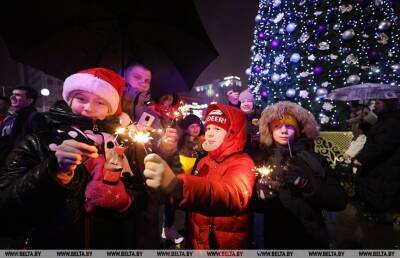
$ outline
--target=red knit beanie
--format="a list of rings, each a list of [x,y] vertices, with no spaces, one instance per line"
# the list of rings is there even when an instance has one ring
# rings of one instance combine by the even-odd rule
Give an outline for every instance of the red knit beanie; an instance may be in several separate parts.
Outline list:
[[[230,122],[227,116],[219,109],[217,105],[210,105],[207,111],[205,122],[205,127],[206,127],[210,124],[212,124],[220,127],[227,131],[229,130],[230,126]]]

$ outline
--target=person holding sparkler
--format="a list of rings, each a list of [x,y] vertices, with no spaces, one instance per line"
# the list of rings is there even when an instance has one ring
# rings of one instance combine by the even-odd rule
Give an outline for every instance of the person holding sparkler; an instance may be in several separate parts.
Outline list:
[[[143,206],[146,197],[143,176],[136,166],[135,153],[129,146],[126,150],[116,140],[114,133],[116,127],[120,126],[119,119],[112,119],[112,115],[121,114],[120,100],[125,83],[124,79],[114,72],[103,68],[94,68],[81,71],[68,77],[63,84],[63,97],[65,101],[60,101],[48,113],[49,130],[26,137],[11,153],[7,164],[0,174],[0,199],[2,230],[3,234],[9,230],[13,233],[20,231],[27,231],[23,246],[14,248],[55,249],[118,249],[137,248],[133,234],[135,230],[135,222],[132,215]]]
[[[151,107],[155,114],[156,114],[159,121],[160,127],[164,128],[171,127],[176,127],[177,122],[182,119],[183,114],[179,111],[180,103],[181,105],[181,100],[178,94],[167,94],[162,96],[154,98],[154,102]]]
[[[250,157],[242,151],[246,142],[246,118],[243,112],[236,108],[221,104],[211,104],[206,111],[205,125],[206,129],[203,149],[208,151],[208,155],[200,160],[193,175],[187,174],[180,174],[176,176],[166,162],[156,154],[151,154],[145,157],[145,167],[144,174],[147,179],[146,183],[150,188],[158,189],[173,198],[179,208],[188,210],[189,225],[187,237],[187,248],[200,249],[244,249],[248,247],[249,239],[249,204],[255,179],[254,164]]]
[[[176,130],[177,136],[181,135],[181,131],[178,126],[178,122],[182,117],[182,113],[178,110],[181,103],[180,95],[173,93],[175,94],[168,94],[160,96],[154,97],[154,101],[152,107],[153,112],[157,115],[155,121],[155,127],[161,127],[167,131]],[[184,238],[178,231],[175,226],[175,209],[167,197],[165,197],[163,202],[164,204],[164,218],[161,236],[164,239],[166,239],[177,245],[183,242]],[[174,172],[179,173],[183,172],[181,168],[178,157],[177,153],[176,153],[177,149],[175,149],[171,152],[177,154],[171,156],[173,157],[169,163],[174,167]],[[160,149],[159,153],[163,151],[164,150]]]
[[[343,210],[346,205],[346,198],[344,193],[326,161],[314,153],[312,148],[313,140],[319,135],[319,128],[312,114],[297,104],[287,101],[282,101],[265,108],[260,119],[260,139],[263,149],[255,158],[257,166],[257,178],[253,206],[255,211],[264,213],[264,248],[270,249],[296,249],[329,248],[328,234],[322,215],[322,210],[336,211]]]
[[[140,160],[137,164],[140,168],[144,168],[143,159],[144,156],[153,151],[159,154],[169,160],[173,159],[177,149],[179,134],[176,129],[170,127],[163,129],[160,122],[151,106],[151,98],[150,93],[152,77],[151,67],[147,67],[144,63],[133,61],[125,67],[124,76],[126,83],[122,99],[122,108],[124,112],[128,114],[140,133],[138,134],[134,133],[133,137],[139,139],[136,150],[136,155]],[[135,239],[137,239],[137,246],[142,249],[160,249],[160,244],[159,219],[158,217],[160,205],[162,201],[162,196],[158,193],[151,191],[147,191],[147,203],[144,209],[136,215],[136,220],[142,222],[137,225],[138,229],[135,233]],[[153,139],[147,140],[149,132]],[[159,130],[163,133],[155,132]]]

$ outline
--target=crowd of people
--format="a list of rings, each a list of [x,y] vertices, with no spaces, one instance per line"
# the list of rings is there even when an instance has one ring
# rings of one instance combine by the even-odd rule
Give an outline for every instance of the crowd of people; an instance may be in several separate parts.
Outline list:
[[[311,113],[293,102],[283,101],[268,106],[262,111],[257,107],[251,91],[228,92],[229,104],[210,103],[203,117],[181,114],[178,108],[181,101],[177,93],[151,97],[151,69],[139,63],[133,63],[124,70],[124,78],[109,69],[95,68],[80,71],[65,78],[61,99],[43,115],[35,109],[36,91],[29,87],[18,87],[13,90],[10,104],[7,98],[0,99],[1,164],[0,175],[0,236],[1,248],[68,249],[161,249],[161,237],[177,244],[184,242],[187,249],[244,249],[255,248],[284,249],[329,248],[332,241],[326,226],[323,211],[332,212],[345,210],[347,197],[334,172],[324,158],[313,152],[313,142],[319,134],[319,126]],[[343,158],[357,170],[357,193],[367,208],[378,215],[397,210],[400,196],[400,142],[396,134],[400,129],[398,100],[376,100],[374,115],[371,110],[355,105],[353,115],[349,121],[353,125],[354,143]],[[151,134],[152,142],[146,143],[124,140],[115,136],[116,127]],[[175,224],[175,209],[186,211],[185,234],[177,231]],[[164,205],[163,219],[159,218],[161,205]]]

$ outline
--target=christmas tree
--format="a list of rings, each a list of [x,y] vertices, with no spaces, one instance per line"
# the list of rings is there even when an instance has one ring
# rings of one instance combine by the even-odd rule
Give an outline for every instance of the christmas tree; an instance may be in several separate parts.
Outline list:
[[[334,89],[361,83],[372,82],[399,85],[400,77],[400,32],[399,21],[389,0],[294,0],[290,1],[276,0],[260,0],[252,49],[252,65],[246,72],[249,76],[249,86],[256,96],[258,104],[262,105],[274,103],[281,100],[290,100],[298,103],[312,112],[320,123],[322,129],[345,129],[346,103],[334,102],[325,99],[326,94]]]

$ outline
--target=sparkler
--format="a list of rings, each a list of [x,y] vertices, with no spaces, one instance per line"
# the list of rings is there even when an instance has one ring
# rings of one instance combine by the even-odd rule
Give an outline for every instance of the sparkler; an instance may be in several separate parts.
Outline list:
[[[292,158],[293,157],[290,143],[290,140],[288,140],[288,144],[287,142],[290,157]]]
[[[177,110],[175,110],[175,111],[171,113],[172,112],[168,112],[167,115],[168,117],[172,118],[172,120],[170,124],[169,123],[169,127],[173,127],[178,120],[182,117],[182,113]]]
[[[116,129],[115,134],[116,134],[120,135],[126,133],[127,129],[126,127],[120,127]]]
[[[163,132],[158,129],[153,129],[150,131],[144,130],[140,130],[140,128],[133,124],[132,124],[127,127],[122,127],[116,128],[115,132],[114,133],[115,136],[114,141],[118,147],[118,145],[120,145],[117,140],[118,136],[122,145],[127,145],[135,143],[142,144],[146,154],[147,155],[152,150],[148,147],[146,147],[146,143],[147,144],[153,139],[150,134],[155,133],[159,134]]]
[[[142,144],[146,154],[147,156],[151,150],[146,147],[146,143],[147,144],[153,139],[150,135],[150,132],[142,131],[131,131],[130,134],[132,141],[137,143]]]
[[[270,165],[266,166],[265,165],[257,167],[256,168],[256,175],[260,175],[263,178],[269,176],[272,172],[273,170]]]

